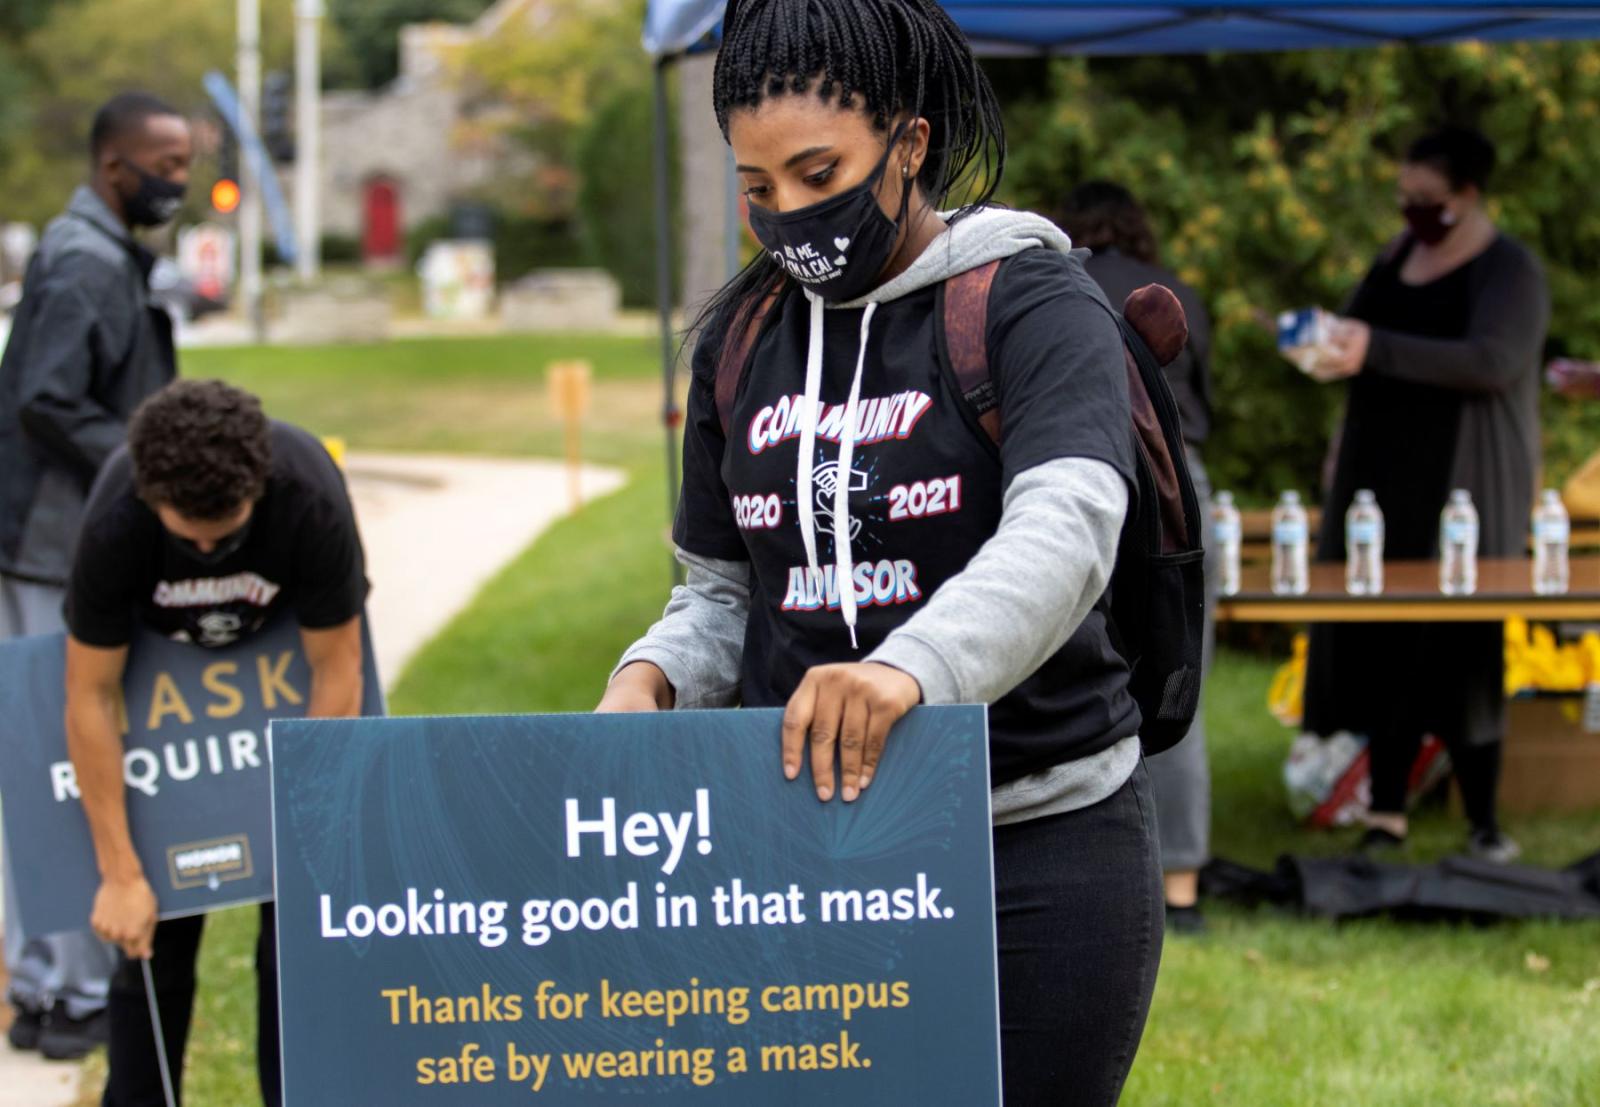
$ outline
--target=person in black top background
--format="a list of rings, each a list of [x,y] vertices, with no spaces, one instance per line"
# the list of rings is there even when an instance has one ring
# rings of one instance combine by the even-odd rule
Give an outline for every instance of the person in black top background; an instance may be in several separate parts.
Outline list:
[[[62,591],[85,498],[99,468],[124,439],[127,420],[138,403],[177,375],[170,320],[164,309],[151,303],[148,282],[155,256],[134,238],[134,230],[166,223],[176,214],[187,184],[192,148],[188,123],[176,109],[144,93],[123,93],[97,110],[89,135],[90,177],[73,194],[65,212],[49,224],[25,273],[23,294],[0,365],[0,639],[60,631]],[[61,1060],[83,1055],[100,1039],[112,952],[86,932],[29,939],[21,931],[19,910],[7,910],[6,958],[11,976],[8,992],[17,1014],[8,1035],[14,1046]]]
[[[131,421],[128,447],[111,456],[91,492],[67,588],[66,734],[102,877],[90,920],[94,932],[123,950],[110,992],[110,1067],[104,1101],[107,1107],[162,1102],[162,1089],[139,959],[151,959],[171,1072],[180,1075],[194,996],[194,967],[204,916],[157,921],[158,902],[132,844],[125,806],[118,708],[127,653],[136,622],[200,648],[225,646],[251,634],[282,610],[296,618],[311,674],[309,717],[346,717],[358,715],[362,698],[361,614],[368,589],[360,540],[343,476],[320,443],[301,429],[268,421],[255,397],[218,381],[179,381],[141,404]],[[258,946],[258,1062],[264,1100],[271,1107],[280,1103],[273,905],[266,903]]]
[[[1058,219],[1076,245],[1094,251],[1084,266],[1114,304],[1123,304],[1131,292],[1155,282],[1175,292],[1188,318],[1190,343],[1164,370],[1180,413],[1188,465],[1202,508],[1206,509],[1212,491],[1201,454],[1212,425],[1210,366],[1212,321],[1200,295],[1160,262],[1159,240],[1144,208],[1127,188],[1113,182],[1092,180],[1071,191]],[[1179,744],[1146,762],[1156,800],[1168,925],[1177,932],[1194,932],[1204,928],[1198,905],[1198,872],[1209,859],[1211,793],[1202,698],[1193,726]],[[1202,664],[1202,686],[1215,654],[1215,630],[1212,618],[1220,561],[1207,555],[1208,605]]]
[[[1541,453],[1538,374],[1551,305],[1542,268],[1529,252],[1497,229],[1482,202],[1495,162],[1495,148],[1476,130],[1450,127],[1425,135],[1412,145],[1399,174],[1400,203],[1409,228],[1376,261],[1335,330],[1336,353],[1316,368],[1321,381],[1350,380],[1348,402],[1317,552],[1319,561],[1344,561],[1343,518],[1358,489],[1372,489],[1385,515],[1387,559],[1435,559],[1440,516],[1451,489],[1469,490],[1480,516],[1480,558],[1524,557]],[[1423,734],[1437,734],[1448,748],[1471,829],[1469,848],[1479,858],[1510,862],[1520,850],[1498,827],[1495,801],[1504,724],[1503,631],[1499,624],[1318,625],[1312,631],[1305,700],[1305,728],[1322,735],[1345,729],[1370,737],[1372,804],[1366,847],[1399,845],[1407,835],[1406,784]]]
[[[1161,263],[1160,240],[1143,205],[1124,185],[1109,181],[1090,181],[1076,187],[1068,196],[1057,219],[1077,246],[1094,252],[1084,267],[1102,288],[1113,305],[1122,305],[1130,293],[1153,282],[1172,289],[1183,307],[1189,324],[1190,343],[1163,371],[1179,409],[1183,435],[1192,466],[1209,437],[1213,423],[1211,372],[1212,323],[1204,300],[1198,292]]]

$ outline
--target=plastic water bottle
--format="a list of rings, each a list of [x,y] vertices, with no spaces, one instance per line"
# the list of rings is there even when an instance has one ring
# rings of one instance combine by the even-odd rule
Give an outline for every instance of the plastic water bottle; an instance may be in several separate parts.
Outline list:
[[[1242,531],[1242,521],[1232,493],[1228,491],[1219,491],[1214,497],[1211,516],[1215,553],[1221,560],[1221,567],[1219,591],[1222,596],[1235,596],[1240,590]]]
[[[1559,492],[1548,488],[1543,494],[1533,516],[1534,562],[1533,591],[1540,595],[1559,595],[1567,592],[1569,583],[1569,558],[1570,522]]]
[[[1346,516],[1346,591],[1352,595],[1377,595],[1383,592],[1384,570],[1383,556],[1385,535],[1384,517],[1372,490],[1358,490]]]
[[[1272,567],[1271,582],[1273,594],[1281,595],[1303,595],[1309,591],[1309,540],[1307,516],[1298,492],[1290,490],[1283,493],[1272,517]]]
[[[1453,491],[1441,517],[1440,540],[1440,589],[1444,595],[1462,596],[1474,594],[1477,582],[1477,558],[1479,542],[1479,518],[1468,490],[1458,489]]]

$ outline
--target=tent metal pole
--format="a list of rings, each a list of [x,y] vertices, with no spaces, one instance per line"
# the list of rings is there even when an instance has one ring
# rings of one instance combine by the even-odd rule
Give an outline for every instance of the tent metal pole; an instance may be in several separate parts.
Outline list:
[[[725,212],[724,218],[725,281],[731,281],[737,276],[741,268],[741,244],[742,218],[740,208],[740,184],[733,153],[730,146],[727,150],[724,183]]]
[[[677,435],[682,416],[677,405],[675,379],[678,353],[672,327],[674,259],[672,255],[671,204],[672,193],[668,91],[666,67],[669,59],[657,60],[654,69],[654,153],[657,291],[663,380],[662,418],[667,472],[667,509],[670,520],[676,509],[679,485]],[[676,559],[671,558],[671,573],[674,585],[681,583],[682,570]]]

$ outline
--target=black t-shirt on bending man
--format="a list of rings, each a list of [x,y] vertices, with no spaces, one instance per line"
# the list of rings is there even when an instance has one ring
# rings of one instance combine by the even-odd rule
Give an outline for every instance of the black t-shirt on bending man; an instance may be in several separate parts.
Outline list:
[[[181,540],[165,531],[154,510],[135,493],[131,459],[126,447],[114,454],[100,473],[89,497],[67,588],[66,618],[72,637],[90,646],[113,648],[129,644],[136,619],[166,637],[207,647],[224,647],[255,632],[280,611],[292,611],[301,627],[314,630],[339,626],[361,613],[368,590],[363,553],[352,507],[341,473],[320,442],[299,428],[274,421],[270,430],[272,464],[266,490],[254,507],[242,545],[218,563],[206,565]]]

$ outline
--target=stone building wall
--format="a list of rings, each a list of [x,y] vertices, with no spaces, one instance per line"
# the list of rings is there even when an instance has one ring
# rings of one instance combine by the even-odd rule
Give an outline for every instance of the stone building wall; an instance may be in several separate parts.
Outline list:
[[[449,51],[497,30],[506,20],[538,12],[535,0],[502,0],[472,26],[433,24],[406,26],[401,32],[399,77],[386,88],[375,91],[332,91],[323,94],[321,189],[324,233],[360,237],[362,233],[366,185],[377,176],[391,178],[399,192],[401,225],[406,228],[448,211],[451,203],[493,182],[498,175],[529,172],[532,158],[503,138],[462,142],[460,135],[474,110],[488,110],[468,104],[442,60]]]

